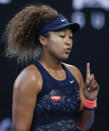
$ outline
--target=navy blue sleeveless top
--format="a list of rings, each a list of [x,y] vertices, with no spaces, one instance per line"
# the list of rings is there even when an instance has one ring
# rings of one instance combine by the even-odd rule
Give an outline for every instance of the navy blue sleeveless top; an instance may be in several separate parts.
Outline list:
[[[81,102],[80,97],[78,84],[76,80],[69,70],[63,65],[65,64],[61,64],[66,73],[66,79],[64,80],[58,80],[54,79],[40,63],[36,62],[35,65],[41,73],[43,81],[43,86],[41,92],[38,94],[36,106],[34,112],[32,124],[31,131],[76,131],[77,127],[77,124],[75,118],[75,114],[79,108]]]

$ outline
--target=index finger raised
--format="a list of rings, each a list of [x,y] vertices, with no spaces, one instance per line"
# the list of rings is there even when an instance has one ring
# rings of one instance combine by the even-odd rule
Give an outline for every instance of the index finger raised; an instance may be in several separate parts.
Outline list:
[[[86,77],[90,77],[90,63],[87,63],[86,72]]]

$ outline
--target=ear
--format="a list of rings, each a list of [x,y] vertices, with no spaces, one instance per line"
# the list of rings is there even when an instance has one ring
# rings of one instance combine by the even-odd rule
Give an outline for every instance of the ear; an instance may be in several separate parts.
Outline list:
[[[45,36],[41,36],[40,35],[39,40],[42,45],[42,46],[46,46],[47,44],[47,38]]]

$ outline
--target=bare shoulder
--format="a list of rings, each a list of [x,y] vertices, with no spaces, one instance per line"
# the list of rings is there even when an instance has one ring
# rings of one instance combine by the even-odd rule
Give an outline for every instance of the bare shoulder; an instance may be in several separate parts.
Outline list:
[[[71,71],[73,71],[77,73],[80,73],[80,71],[76,66],[64,63],[63,64]]]
[[[80,71],[76,66],[64,63],[63,64],[68,68],[66,69],[70,69],[69,70],[74,76],[80,85],[81,78],[82,80],[82,75]]]
[[[14,83],[14,87],[17,87],[18,89],[25,90],[37,90],[38,93],[41,89],[42,83],[42,78],[40,73],[38,69],[33,65],[30,65],[28,66],[22,70],[16,79]]]
[[[38,93],[39,93],[42,87],[42,81],[40,73],[37,68],[33,65],[30,65],[23,70],[21,72],[16,79],[14,84],[13,93],[13,106],[12,111],[13,117],[13,121],[15,129],[22,130],[29,130],[31,125],[32,120],[35,107],[37,100]]]

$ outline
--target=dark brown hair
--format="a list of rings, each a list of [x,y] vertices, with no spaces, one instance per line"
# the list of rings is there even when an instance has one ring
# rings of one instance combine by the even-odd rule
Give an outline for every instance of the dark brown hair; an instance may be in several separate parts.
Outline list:
[[[34,59],[35,60],[39,58],[41,54],[42,48],[40,43],[37,37],[36,38],[37,34],[43,26],[49,23],[55,19],[60,16],[62,16],[61,14],[57,13],[57,11],[51,7],[46,5],[31,5],[27,7],[26,7],[16,14],[9,22],[6,27],[5,34],[4,32],[4,36],[6,43],[6,55],[12,57],[17,57],[18,61],[22,61],[21,62],[30,60]]]

